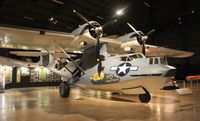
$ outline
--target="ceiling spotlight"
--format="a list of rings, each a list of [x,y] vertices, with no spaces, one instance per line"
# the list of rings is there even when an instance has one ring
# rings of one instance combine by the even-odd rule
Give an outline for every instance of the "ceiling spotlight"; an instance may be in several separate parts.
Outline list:
[[[195,13],[194,9],[193,11],[192,9],[191,13]]]
[[[47,20],[52,21],[55,19],[52,17]]]
[[[116,15],[120,16],[124,14],[124,10],[122,9],[120,9],[116,11]]]

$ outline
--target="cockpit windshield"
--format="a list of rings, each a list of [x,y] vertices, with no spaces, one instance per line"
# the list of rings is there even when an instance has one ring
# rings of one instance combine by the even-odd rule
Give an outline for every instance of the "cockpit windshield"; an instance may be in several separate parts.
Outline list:
[[[132,60],[139,58],[145,58],[140,54],[134,54],[136,55],[131,55],[128,57]]]
[[[139,53],[138,54],[134,54],[121,57],[121,60],[124,61],[132,61],[139,58],[145,58],[144,55],[143,55]]]

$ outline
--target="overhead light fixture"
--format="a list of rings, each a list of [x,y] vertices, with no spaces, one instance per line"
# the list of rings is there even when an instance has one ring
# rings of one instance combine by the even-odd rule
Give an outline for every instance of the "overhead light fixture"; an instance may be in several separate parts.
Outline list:
[[[67,26],[64,28],[72,30],[74,28]]]
[[[64,3],[58,0],[52,0],[53,2],[63,5]]]
[[[144,1],[144,5],[150,8],[151,7],[149,3],[145,2]]]
[[[103,20],[103,17],[99,16],[95,16],[98,18]]]
[[[26,16],[24,16],[24,19],[33,20],[34,20],[34,18]]]
[[[58,21],[56,20],[52,22],[54,23],[52,24],[57,24]]]
[[[52,17],[48,19],[48,20],[54,24],[57,24],[58,21],[56,20]]]
[[[119,16],[123,15],[124,14],[124,10],[122,9],[120,9],[116,11],[116,15]]]

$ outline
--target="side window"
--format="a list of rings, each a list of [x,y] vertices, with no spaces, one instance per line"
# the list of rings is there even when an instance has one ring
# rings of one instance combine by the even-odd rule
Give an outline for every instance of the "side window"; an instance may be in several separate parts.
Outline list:
[[[167,59],[168,58],[164,57],[165,64],[168,64]]]
[[[166,64],[165,59],[164,58],[160,58],[160,63],[162,64]]]
[[[159,62],[158,63],[158,58],[155,58],[155,60],[154,64],[158,64]]]
[[[150,58],[149,60],[149,64],[153,64],[153,58]]]

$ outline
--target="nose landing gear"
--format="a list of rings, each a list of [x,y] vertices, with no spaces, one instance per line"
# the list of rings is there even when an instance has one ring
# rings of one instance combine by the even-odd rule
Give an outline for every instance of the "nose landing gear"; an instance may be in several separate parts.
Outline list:
[[[70,85],[66,82],[62,82],[59,86],[59,93],[62,98],[66,98],[69,97],[70,93]]]

